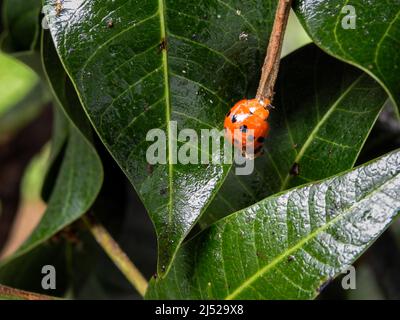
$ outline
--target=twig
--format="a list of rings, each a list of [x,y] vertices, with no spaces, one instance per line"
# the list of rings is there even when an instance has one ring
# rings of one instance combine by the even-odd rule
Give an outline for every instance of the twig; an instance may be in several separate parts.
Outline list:
[[[272,101],[274,94],[274,88],[278,73],[281,53],[284,36],[290,12],[292,0],[279,0],[272,31],[268,45],[266,57],[262,69],[262,73],[256,97],[259,100],[266,98]]]
[[[139,270],[128,257],[124,251],[120,247],[105,228],[92,216],[84,216],[82,219],[85,224],[97,242],[103,249],[114,263],[138,292],[144,297],[148,284],[146,280]]]
[[[0,284],[0,298],[20,299],[25,300],[55,300],[59,298],[40,294],[26,291],[13,288],[6,286]]]

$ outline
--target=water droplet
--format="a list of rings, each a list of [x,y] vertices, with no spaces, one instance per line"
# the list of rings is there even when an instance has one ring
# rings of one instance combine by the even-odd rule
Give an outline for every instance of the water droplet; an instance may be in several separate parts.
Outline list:
[[[249,40],[248,39],[248,34],[243,31],[239,34],[239,40],[242,41],[244,40],[245,41]]]

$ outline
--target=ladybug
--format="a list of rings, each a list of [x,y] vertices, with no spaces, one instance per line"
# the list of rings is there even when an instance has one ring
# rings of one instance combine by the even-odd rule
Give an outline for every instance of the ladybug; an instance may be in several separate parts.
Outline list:
[[[224,123],[225,138],[242,151],[242,155],[249,159],[254,158],[262,154],[263,144],[269,132],[269,125],[267,121],[269,116],[269,111],[272,107],[268,99],[261,100],[255,99],[243,99],[235,104],[227,114]],[[249,150],[249,147],[253,147],[254,154],[250,154],[245,150]]]

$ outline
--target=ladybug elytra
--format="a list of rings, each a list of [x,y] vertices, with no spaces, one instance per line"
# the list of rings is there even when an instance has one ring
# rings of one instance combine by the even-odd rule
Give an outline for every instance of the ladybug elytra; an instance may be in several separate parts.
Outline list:
[[[269,116],[269,107],[271,109],[270,100],[266,99],[262,101],[255,99],[245,99],[236,103],[227,114],[224,123],[225,137],[237,148],[242,149],[242,154],[248,158],[254,158],[262,154],[262,150],[263,144],[268,134],[269,129],[269,125],[267,121]],[[251,150],[250,147],[254,148],[254,154],[248,154],[245,150]]]

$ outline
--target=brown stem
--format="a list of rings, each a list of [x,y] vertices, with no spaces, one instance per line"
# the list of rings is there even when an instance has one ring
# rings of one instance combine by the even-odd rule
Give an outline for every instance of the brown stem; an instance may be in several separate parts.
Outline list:
[[[21,290],[2,285],[0,283],[0,297],[3,298],[27,300],[54,300],[59,298],[49,296]]]
[[[265,60],[262,69],[262,73],[256,97],[259,100],[268,99],[272,101],[274,94],[274,88],[278,73],[281,53],[284,36],[290,12],[292,0],[279,0],[273,27],[268,46]]]
[[[144,297],[148,284],[146,280],[139,270],[132,262],[118,244],[112,237],[106,229],[95,219],[93,215],[88,216],[84,216],[82,219],[85,224],[97,242],[103,249],[109,257],[138,292]]]

